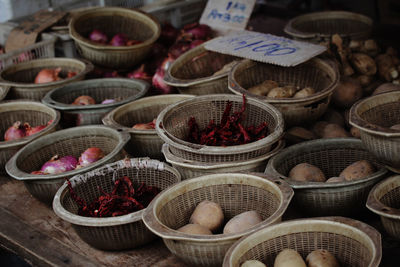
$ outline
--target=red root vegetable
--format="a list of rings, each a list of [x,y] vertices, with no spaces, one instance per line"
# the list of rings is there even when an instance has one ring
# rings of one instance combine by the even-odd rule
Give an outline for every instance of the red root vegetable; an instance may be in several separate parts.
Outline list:
[[[125,34],[121,33],[120,33],[113,36],[110,42],[110,45],[115,46],[126,46],[128,41],[128,38]]]
[[[107,35],[99,30],[96,29],[92,31],[89,36],[89,39],[92,41],[100,43],[105,44],[108,42],[108,38]]]
[[[142,41],[138,40],[128,40],[126,43],[127,46],[130,46],[142,43]]]
[[[154,75],[153,74],[152,81],[152,85],[157,89],[163,94],[167,94],[171,92],[172,88],[164,82],[164,77],[165,71],[160,68],[159,67]]]
[[[26,136],[29,136],[41,131],[42,130],[48,126],[49,125],[41,125],[33,127],[31,127],[29,123],[24,123],[25,130],[26,132]]]
[[[163,43],[167,45],[170,45],[174,43],[178,36],[179,32],[179,30],[175,28],[169,23],[165,23],[162,28],[160,36],[160,41]]]
[[[155,129],[155,127],[156,119],[153,119],[153,121],[146,123],[138,123],[133,126],[132,129],[141,130],[148,130]]]
[[[208,25],[202,24],[196,22],[191,24],[185,25],[181,32],[180,38],[187,40],[194,40],[198,39],[205,40],[210,37],[212,33],[211,29]]]
[[[73,105],[92,105],[96,103],[94,99],[91,97],[86,95],[82,95],[82,96],[77,97],[72,104]]]
[[[181,55],[187,51],[191,48],[190,43],[191,42],[178,42],[169,48],[168,54],[174,58],[175,59],[177,58]]]
[[[101,104],[110,104],[116,102],[116,100],[114,99],[106,99],[102,101]]]
[[[55,69],[43,69],[36,75],[34,83],[38,84],[39,83],[47,83],[57,81],[62,79],[59,77],[60,71],[61,73],[61,68],[57,68]]]
[[[4,139],[5,141],[9,141],[16,140],[22,138],[26,136],[26,129],[22,126],[20,121],[16,121],[12,126],[7,129],[4,135]]]
[[[40,171],[43,174],[55,174],[62,173],[68,171],[74,170],[76,168],[78,163],[77,159],[72,156],[67,156],[60,158],[57,155],[53,157],[50,160],[43,164]],[[31,173],[34,174],[40,174],[37,170]]]
[[[139,68],[133,71],[128,73],[126,76],[127,78],[131,78],[144,80],[150,82],[152,78],[145,70],[145,66],[143,63]]]
[[[65,78],[71,78],[77,75],[77,72],[73,71],[68,71],[67,73],[67,77]]]
[[[104,153],[100,148],[94,147],[90,147],[83,152],[79,158],[79,164],[78,168],[83,167],[89,166],[91,164],[99,160],[104,157]]]

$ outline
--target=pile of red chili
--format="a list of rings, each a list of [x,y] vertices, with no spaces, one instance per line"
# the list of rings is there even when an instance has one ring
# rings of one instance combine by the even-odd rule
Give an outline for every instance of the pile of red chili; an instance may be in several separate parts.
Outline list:
[[[206,128],[199,131],[199,127],[194,117],[191,117],[188,122],[189,128],[189,132],[188,141],[194,143],[212,146],[228,146],[244,144],[260,140],[268,135],[268,125],[266,121],[257,126],[252,125],[247,127],[244,127],[241,122],[243,119],[246,106],[246,99],[243,94],[243,102],[240,111],[237,111],[230,115],[232,107],[232,102],[228,100],[219,125],[214,120],[210,120]]]
[[[143,183],[135,186],[129,178],[130,177],[125,176],[117,180],[116,179],[113,189],[111,193],[104,192],[99,186],[99,190],[103,193],[98,198],[88,205],[85,200],[79,197],[74,190],[69,180],[67,180],[69,191],[72,198],[79,206],[78,215],[89,217],[110,217],[119,216],[144,209],[161,190],[156,187],[148,186]]]

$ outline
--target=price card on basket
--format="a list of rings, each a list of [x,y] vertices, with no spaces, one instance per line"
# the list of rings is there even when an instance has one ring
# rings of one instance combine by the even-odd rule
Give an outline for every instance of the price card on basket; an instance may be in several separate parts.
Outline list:
[[[266,63],[270,63],[282,66],[294,66],[304,62],[317,55],[323,53],[327,47],[294,40],[269,34],[248,31],[244,31],[233,33],[227,36],[223,36],[212,39],[205,44],[205,49],[217,52],[245,58]]]
[[[200,23],[209,25],[212,29],[220,33],[225,33],[234,30],[243,30],[246,26],[255,4],[256,0],[240,0],[236,1],[220,0],[208,0],[207,4],[200,19]]]

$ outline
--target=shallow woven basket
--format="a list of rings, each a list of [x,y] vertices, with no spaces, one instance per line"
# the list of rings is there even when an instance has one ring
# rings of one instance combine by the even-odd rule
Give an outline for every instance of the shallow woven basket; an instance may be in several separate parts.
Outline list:
[[[93,65],[91,63],[82,61],[77,59],[65,58],[49,58],[45,59],[38,59],[9,66],[4,69],[0,72],[0,87],[10,87],[9,98],[28,99],[40,101],[48,91],[52,89],[62,87],[72,82],[84,79],[85,75],[93,69]],[[63,80],[48,83],[36,84],[34,82],[36,75],[43,69],[54,69],[59,67],[62,69],[60,76]],[[70,78],[62,78],[66,76],[68,71],[73,71],[77,73],[76,75]]]
[[[341,215],[350,217],[358,215],[365,210],[365,205],[370,189],[381,179],[385,176],[387,170],[377,163],[376,158],[368,152],[359,139],[353,138],[339,138],[335,139],[322,139],[300,143],[289,147],[281,151],[269,161],[265,173],[281,178],[288,182],[295,191],[295,199],[294,203],[300,208],[302,212],[314,215],[332,216]],[[291,169],[298,164],[305,162],[314,165],[322,170],[326,178],[339,176],[342,170],[354,162],[361,160],[367,160],[373,164],[377,170],[375,173],[363,179],[347,182],[332,183],[312,182],[298,182],[288,179],[288,174]]]
[[[163,238],[164,243],[170,251],[190,265],[209,266],[221,266],[225,254],[231,245],[241,237],[267,226],[280,221],[293,195],[293,190],[284,181],[268,177],[249,174],[222,173],[224,174],[212,174],[184,181],[171,187],[160,194],[153,200],[143,215],[143,220],[146,226],[157,235]],[[264,221],[240,233],[207,235],[194,235],[180,232],[175,230],[187,224],[194,209],[202,200],[208,200],[218,203],[224,211],[225,223],[234,216],[246,211],[256,210]]]
[[[368,150],[377,157],[378,160],[387,165],[387,167],[396,172],[400,172],[400,131],[388,129],[393,125],[400,124],[400,92],[395,91],[393,92],[383,93],[363,99],[353,105],[350,111],[350,124],[360,130],[361,139]]]
[[[330,61],[314,58],[304,63],[294,67],[284,67],[275,65],[256,62],[249,60],[243,60],[233,68],[229,74],[229,88],[233,93],[241,95],[244,94],[249,97],[255,98],[273,105],[283,114],[286,127],[307,123],[311,123],[323,115],[329,105],[332,93],[339,81],[339,73],[336,65]],[[272,80],[277,82],[280,86],[289,85],[299,86],[300,88],[311,87],[317,92],[309,97],[299,98],[269,98],[251,93],[247,89],[259,84],[266,80]]]
[[[203,44],[190,50],[183,54],[171,64],[164,76],[164,80],[166,84],[176,87],[180,93],[197,95],[218,94],[222,94],[231,93],[228,89],[228,75],[229,71],[227,71],[218,75],[212,75],[217,71],[221,69],[225,65],[239,58],[233,56],[206,50]]]
[[[314,42],[318,42],[330,39],[333,34],[338,34],[343,38],[348,40],[353,39],[367,39],[370,35],[372,31],[373,20],[366,16],[360,14],[344,11],[328,11],[326,12],[316,12],[298,16],[290,20],[286,25],[284,29],[285,32],[294,38]]]
[[[246,108],[242,122],[243,127],[251,125],[258,125],[265,121],[268,125],[268,135],[264,138],[251,143],[240,145],[221,147],[223,146],[209,146],[192,143],[185,141],[189,133],[188,119],[193,116],[198,124],[200,129],[204,129],[212,118],[218,125],[225,108],[227,101],[232,101],[232,112],[241,110],[243,98],[240,96],[221,94],[214,95],[200,96],[194,98],[181,101],[165,108],[157,117],[156,128],[157,133],[164,142],[169,144],[171,153],[176,156],[186,160],[210,163],[241,161],[255,158],[266,154],[270,149],[271,145],[277,142],[283,134],[284,123],[281,113],[271,105],[255,99],[246,98]]]
[[[285,146],[285,142],[281,139],[271,150],[264,155],[260,156],[256,158],[243,161],[235,162],[218,163],[214,164],[193,161],[185,160],[174,155],[169,151],[169,144],[164,144],[162,148],[163,155],[168,163],[169,163],[181,173],[183,179],[190,179],[196,177],[214,173],[235,172],[262,172],[264,171],[268,161],[271,157],[277,154]]]
[[[7,162],[20,148],[39,137],[55,131],[60,120],[60,116],[59,112],[38,102],[23,100],[18,101],[8,101],[0,103],[0,134],[1,138],[0,145],[0,173],[5,175],[5,166]],[[32,126],[47,125],[50,120],[53,120],[48,126],[41,131],[33,135],[16,140],[10,141],[4,141],[4,135],[8,128],[12,126],[17,121],[21,121],[22,124],[27,122]]]
[[[136,100],[121,106],[113,110],[102,119],[104,124],[120,128],[130,133],[131,138],[126,148],[130,154],[136,157],[149,157],[155,159],[162,159],[161,149],[163,142],[157,134],[156,130],[142,130],[132,129],[132,126],[138,123],[145,123],[150,122],[157,117],[161,110],[162,110],[167,106],[188,98],[193,98],[193,95],[187,95],[173,94],[167,95],[151,96]]]
[[[125,157],[123,148],[130,138],[129,134],[105,126],[95,125],[85,126],[75,127],[59,131],[37,139],[27,145],[17,152],[6,164],[6,170],[9,175],[15,179],[24,181],[25,186],[32,195],[41,201],[47,204],[51,204],[54,196],[60,186],[64,183],[65,179],[88,171],[103,165],[107,163],[119,160]],[[105,156],[101,159],[93,163],[89,166],[58,174],[50,175],[39,175],[29,174],[33,171],[40,170],[42,165],[55,155],[64,156],[71,155],[77,158],[89,147],[98,147],[104,152]]]
[[[81,55],[95,64],[117,69],[126,69],[138,64],[145,58],[150,51],[153,43],[160,37],[161,29],[159,23],[149,15],[137,10],[114,7],[105,7],[101,8],[92,9],[79,13],[73,17],[69,25],[69,33],[74,40],[77,48]],[[111,41],[112,36],[118,33],[123,33],[127,35],[129,39],[142,41],[142,43],[129,46],[114,46],[101,44],[91,41],[87,38],[94,29],[100,30],[106,34]]]
[[[66,183],[58,190],[53,202],[53,209],[56,214],[64,220],[71,223],[78,235],[88,244],[96,248],[104,250],[118,250],[131,249],[149,243],[157,237],[150,231],[145,226],[142,220],[142,215],[146,209],[120,216],[99,218],[87,217],[78,215],[78,205],[71,197]],[[90,172],[74,176],[70,181],[77,195],[88,203],[90,203],[101,195],[98,189],[99,186],[106,192],[111,192],[114,185],[114,181],[123,176],[128,176],[134,184],[144,182],[146,185],[155,186],[162,190],[175,183],[180,182],[180,176],[179,172],[165,164],[155,160],[136,158],[131,159],[126,159],[106,165]]]
[[[377,230],[370,226],[362,222],[342,217],[320,217],[322,218],[303,219],[284,222],[264,228],[252,234],[241,239],[232,246],[226,254],[223,265],[223,267],[240,267],[242,263],[248,260],[258,260],[264,263],[268,266],[274,266],[274,260],[279,252],[287,248],[297,250],[304,259],[312,251],[318,249],[325,249],[332,253],[339,262],[341,267],[378,267],[382,257],[381,236]]]
[[[149,89],[149,84],[141,80],[134,79],[114,78],[106,78],[102,79],[94,79],[72,83],[64,87],[54,89],[46,94],[42,101],[45,104],[58,110],[62,113],[62,123],[64,127],[94,124],[102,124],[102,119],[104,115],[119,106],[135,100],[145,95]],[[75,98],[84,95],[92,96],[96,101],[96,105],[72,105],[75,99]],[[99,104],[106,99],[112,99],[117,100],[113,103],[107,104]]]
[[[376,214],[380,216],[383,226],[387,233],[388,233],[396,239],[400,239],[400,176],[396,175],[397,176],[392,176],[386,179],[374,186],[369,195],[366,206],[369,209]]]

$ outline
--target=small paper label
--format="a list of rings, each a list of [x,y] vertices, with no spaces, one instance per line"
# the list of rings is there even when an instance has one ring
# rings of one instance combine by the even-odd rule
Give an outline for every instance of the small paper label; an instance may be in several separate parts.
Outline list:
[[[226,32],[230,30],[243,30],[246,26],[255,4],[256,0],[229,1],[227,0],[209,0],[204,10],[199,23],[209,25],[211,28],[217,31]]]
[[[317,55],[323,53],[327,47],[294,40],[269,34],[247,31],[243,30],[243,31],[234,33],[227,36],[218,37],[209,41],[205,45],[205,49],[217,52],[245,58],[266,63],[270,63],[282,66],[294,66],[304,62]]]

